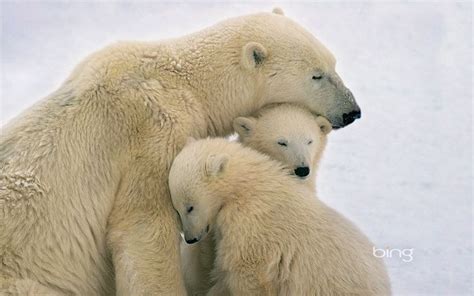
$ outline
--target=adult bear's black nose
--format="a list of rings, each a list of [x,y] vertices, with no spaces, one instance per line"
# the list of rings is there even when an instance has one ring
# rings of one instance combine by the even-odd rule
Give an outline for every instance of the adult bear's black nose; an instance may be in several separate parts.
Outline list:
[[[361,118],[361,112],[359,108],[358,110],[354,110],[348,113],[344,113],[343,116],[343,122],[344,126],[348,125],[355,121],[357,119]]]
[[[310,171],[309,167],[299,167],[294,170],[294,171],[297,176],[301,177],[305,177],[309,175]]]
[[[195,238],[188,240],[186,238],[186,243],[191,244],[193,244],[199,241],[198,240],[197,238]]]

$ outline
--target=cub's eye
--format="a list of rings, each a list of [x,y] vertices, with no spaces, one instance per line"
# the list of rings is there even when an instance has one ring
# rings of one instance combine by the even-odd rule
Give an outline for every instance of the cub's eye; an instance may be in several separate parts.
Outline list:
[[[189,206],[188,208],[187,206],[187,213],[191,213],[193,211],[194,207],[193,206]]]
[[[322,74],[316,74],[312,76],[312,79],[315,80],[321,80],[323,76]]]
[[[284,141],[278,141],[278,143],[277,141],[278,145],[286,147],[287,146],[289,145]]]
[[[308,143],[308,145],[311,145],[313,142],[313,140],[309,140]]]

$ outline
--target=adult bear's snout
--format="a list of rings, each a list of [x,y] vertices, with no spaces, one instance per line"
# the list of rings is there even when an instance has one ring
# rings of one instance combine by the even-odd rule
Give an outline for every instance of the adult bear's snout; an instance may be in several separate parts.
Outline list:
[[[343,116],[343,122],[344,126],[348,125],[352,123],[357,119],[360,119],[361,117],[361,110],[359,109],[355,110],[354,110],[348,113],[344,113]]]

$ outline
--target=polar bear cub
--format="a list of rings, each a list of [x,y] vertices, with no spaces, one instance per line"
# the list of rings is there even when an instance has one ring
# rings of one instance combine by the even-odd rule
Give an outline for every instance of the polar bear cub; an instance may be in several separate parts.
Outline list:
[[[306,109],[299,106],[287,104],[270,105],[261,110],[253,117],[239,117],[234,120],[234,130],[238,133],[240,142],[277,160],[293,175],[309,188],[314,189],[317,168],[327,142],[327,135],[332,129],[331,125],[328,120],[323,117],[314,115]],[[205,295],[211,285],[210,271],[212,270],[215,254],[215,246],[212,233],[197,244],[181,243],[181,264],[184,281],[189,295]]]
[[[293,176],[289,175],[280,162],[272,160],[267,156],[240,144],[217,138],[201,140],[187,144],[175,159],[170,170],[169,183],[173,205],[179,214],[182,224],[186,242],[192,244],[204,239],[209,232],[213,230],[216,247],[216,254],[213,271],[214,284],[208,294],[217,295],[390,295],[389,281],[382,261],[372,255],[372,244],[361,232],[342,216],[314,197],[312,190],[303,185]]]
[[[234,120],[233,124],[234,130],[238,133],[240,141],[245,145],[270,156],[272,158],[280,161],[290,172],[311,188],[314,188],[315,184],[316,174],[321,157],[327,143],[327,135],[333,128],[327,119],[321,116],[315,116],[308,110],[299,106],[287,104],[281,104],[271,106],[261,110],[256,117],[239,117]]]

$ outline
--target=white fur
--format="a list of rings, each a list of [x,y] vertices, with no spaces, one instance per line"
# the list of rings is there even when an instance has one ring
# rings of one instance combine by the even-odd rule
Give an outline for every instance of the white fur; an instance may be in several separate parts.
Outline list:
[[[331,125],[324,117],[314,115],[302,107],[286,104],[273,105],[258,111],[257,117],[239,117],[234,120],[234,130],[238,133],[241,143],[269,156],[273,159],[281,161],[290,174],[294,174],[294,170],[303,162],[311,169],[310,173],[305,179],[296,177],[302,185],[306,186],[311,190],[315,190],[315,181],[320,159],[327,142],[327,135],[331,130]],[[181,264],[186,287],[189,295],[204,295],[212,285],[210,274],[212,269],[215,256],[215,246],[212,233],[194,246],[181,242]],[[277,142],[283,138],[289,146],[281,147]],[[308,141],[313,141],[309,145]]]
[[[310,189],[314,189],[315,183],[316,175],[321,157],[327,143],[327,135],[332,129],[330,123],[323,116],[316,116],[304,108],[294,105],[284,104],[282,105],[270,106],[259,111],[256,117],[239,117],[234,120],[234,130],[239,134],[239,139],[243,144],[282,162],[291,174],[295,175],[295,170],[302,167],[308,167],[310,172],[309,175],[297,178],[303,183],[307,185]]]
[[[186,239],[206,239],[206,229],[209,224],[215,240],[216,256],[212,272],[213,286],[207,295],[390,295],[390,284],[383,262],[372,255],[372,244],[352,223],[313,196],[313,192],[289,175],[280,164],[253,150],[223,139],[207,139],[188,144],[175,159],[170,172],[169,183],[174,207],[179,212]],[[219,170],[211,176],[202,173],[211,156]],[[189,206],[193,206],[193,212],[185,211]]]
[[[359,107],[350,101],[343,83],[326,82],[323,92],[311,83],[311,73],[317,69],[326,73],[328,78],[335,77],[333,56],[321,43],[289,18],[274,13],[261,13],[227,20],[207,29],[184,37],[158,42],[120,42],[93,54],[80,63],[60,88],[3,128],[0,141],[0,278],[10,283],[18,279],[28,279],[60,293],[84,295],[138,295],[185,294],[180,268],[178,219],[170,201],[167,183],[169,167],[188,136],[199,137],[225,135],[232,130],[232,121],[235,117],[248,115],[268,103],[292,101],[306,106],[316,113],[327,114],[332,124],[340,126],[343,114]]]

